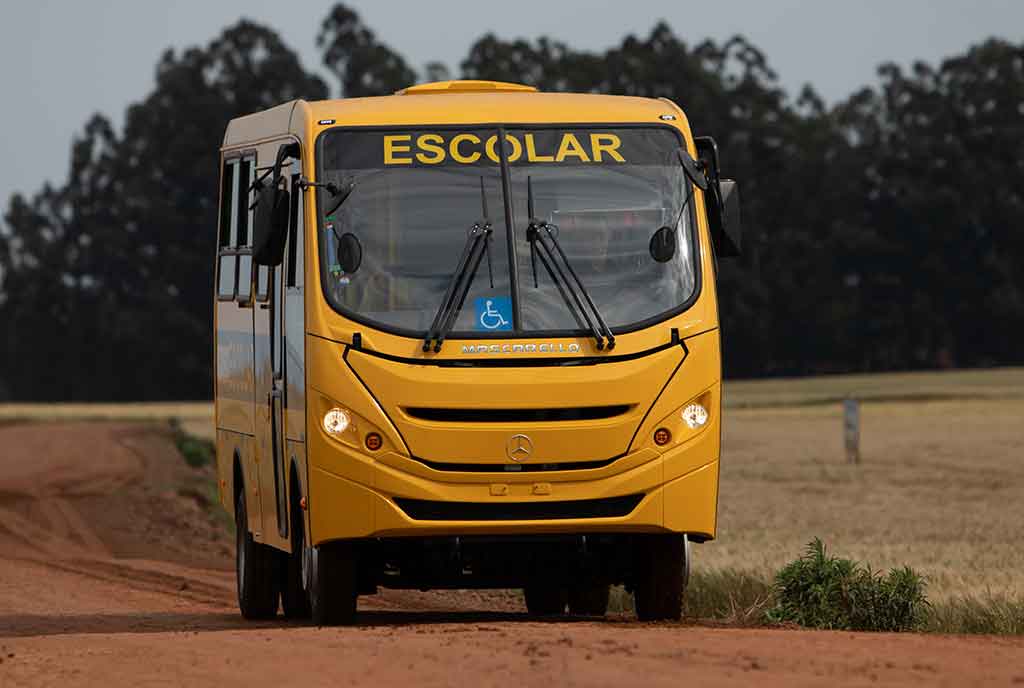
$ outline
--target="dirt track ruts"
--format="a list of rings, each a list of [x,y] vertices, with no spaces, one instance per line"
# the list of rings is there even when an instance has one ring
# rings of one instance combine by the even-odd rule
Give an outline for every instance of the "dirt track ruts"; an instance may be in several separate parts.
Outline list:
[[[678,686],[689,684],[779,686],[808,685],[1024,685],[1024,639],[717,628],[691,624],[650,625],[615,617],[602,621],[542,621],[528,617],[513,599],[498,603],[471,594],[386,592],[360,601],[361,623],[355,628],[321,629],[300,624],[243,622],[236,611],[229,543],[201,508],[175,491],[187,469],[161,431],[140,425],[100,424],[0,426],[0,685],[267,685],[480,686],[531,685]]]

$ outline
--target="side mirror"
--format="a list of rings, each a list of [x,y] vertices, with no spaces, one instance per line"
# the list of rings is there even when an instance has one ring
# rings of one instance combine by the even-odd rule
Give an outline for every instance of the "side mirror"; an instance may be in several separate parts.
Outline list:
[[[287,239],[290,210],[290,193],[285,189],[280,188],[282,162],[289,157],[297,157],[299,153],[297,144],[284,144],[279,147],[275,162],[270,174],[270,180],[258,189],[256,203],[253,232],[253,260],[256,264],[271,267],[279,266],[283,263],[285,243]]]
[[[733,257],[741,255],[741,240],[742,236],[738,184],[733,180],[721,179],[719,173],[719,158],[717,144],[711,137],[696,137],[695,142],[698,154],[709,179],[709,187],[705,197],[714,250],[718,257]]]
[[[720,257],[733,257],[741,255],[742,243],[742,229],[738,185],[734,180],[722,179],[720,183],[721,208],[718,231],[715,232],[716,252]]]
[[[271,267],[282,265],[288,225],[290,203],[289,193],[275,184],[259,190],[257,194],[257,204],[255,211],[253,238],[253,259],[256,264]]]

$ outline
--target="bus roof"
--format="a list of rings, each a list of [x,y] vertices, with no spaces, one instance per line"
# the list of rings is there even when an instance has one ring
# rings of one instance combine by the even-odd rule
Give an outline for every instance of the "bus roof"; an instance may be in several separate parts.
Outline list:
[[[628,96],[564,93],[542,93],[529,86],[501,82],[464,80],[427,83],[407,88],[388,96],[336,99],[309,102],[297,100],[261,112],[231,120],[225,133],[224,148],[289,133],[298,133],[307,126],[312,126],[314,135],[321,129],[333,126],[396,126],[464,124],[623,123],[662,123],[673,120],[686,131],[688,127],[685,116],[679,108],[669,100]]]

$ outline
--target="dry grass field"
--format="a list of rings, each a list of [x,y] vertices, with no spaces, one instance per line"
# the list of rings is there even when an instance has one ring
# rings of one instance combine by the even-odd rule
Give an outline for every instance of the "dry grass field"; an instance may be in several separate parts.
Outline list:
[[[207,439],[214,439],[213,408],[211,402],[136,402],[132,403],[20,403],[0,404],[0,424],[25,421],[38,422],[121,421],[145,421],[178,419],[187,433]]]
[[[831,377],[727,383],[718,540],[695,549],[696,569],[739,569],[767,575],[799,554],[812,537],[821,537],[834,552],[870,563],[875,568],[910,565],[930,577],[929,596],[936,600],[963,595],[1024,595],[1024,424],[1024,370],[1005,369],[992,371]],[[845,464],[841,400],[849,393],[862,399],[861,464]]]
[[[1024,463],[1024,400],[918,403],[868,403],[862,408],[862,462],[858,466],[845,464],[841,412],[835,407],[776,410],[733,411],[727,415],[721,476],[719,540],[698,550],[698,566],[772,570],[799,554],[804,544],[817,535],[835,551],[882,568],[908,564],[929,575],[932,595],[995,592],[1024,594]]]
[[[694,548],[697,571],[737,570],[767,577],[782,564],[796,557],[811,538],[820,536],[835,553],[860,559],[877,568],[908,564],[930,577],[929,597],[939,600],[959,595],[1024,597],[1024,435],[1024,369],[840,376],[788,380],[727,382],[718,541]],[[16,420],[51,421],[180,418],[186,431],[205,437],[212,437],[212,412],[208,402],[149,404],[0,404],[0,423]],[[846,465],[843,445],[841,399],[851,394],[862,399],[862,464]]]

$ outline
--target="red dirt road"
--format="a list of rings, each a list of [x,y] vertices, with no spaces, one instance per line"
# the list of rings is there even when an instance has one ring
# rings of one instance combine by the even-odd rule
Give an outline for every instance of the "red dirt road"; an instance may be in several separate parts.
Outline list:
[[[1024,685],[1024,639],[732,629],[686,624],[646,625],[624,618],[595,621],[540,621],[526,616],[516,600],[455,593],[419,594],[391,592],[360,600],[361,626],[328,630],[286,623],[251,624],[241,621],[235,606],[230,542],[197,502],[202,497],[187,486],[196,479],[158,429],[122,424],[0,426],[0,686],[258,685],[487,686],[581,685],[616,686],[750,685],[759,687],[813,685],[900,685],[905,686]]]

